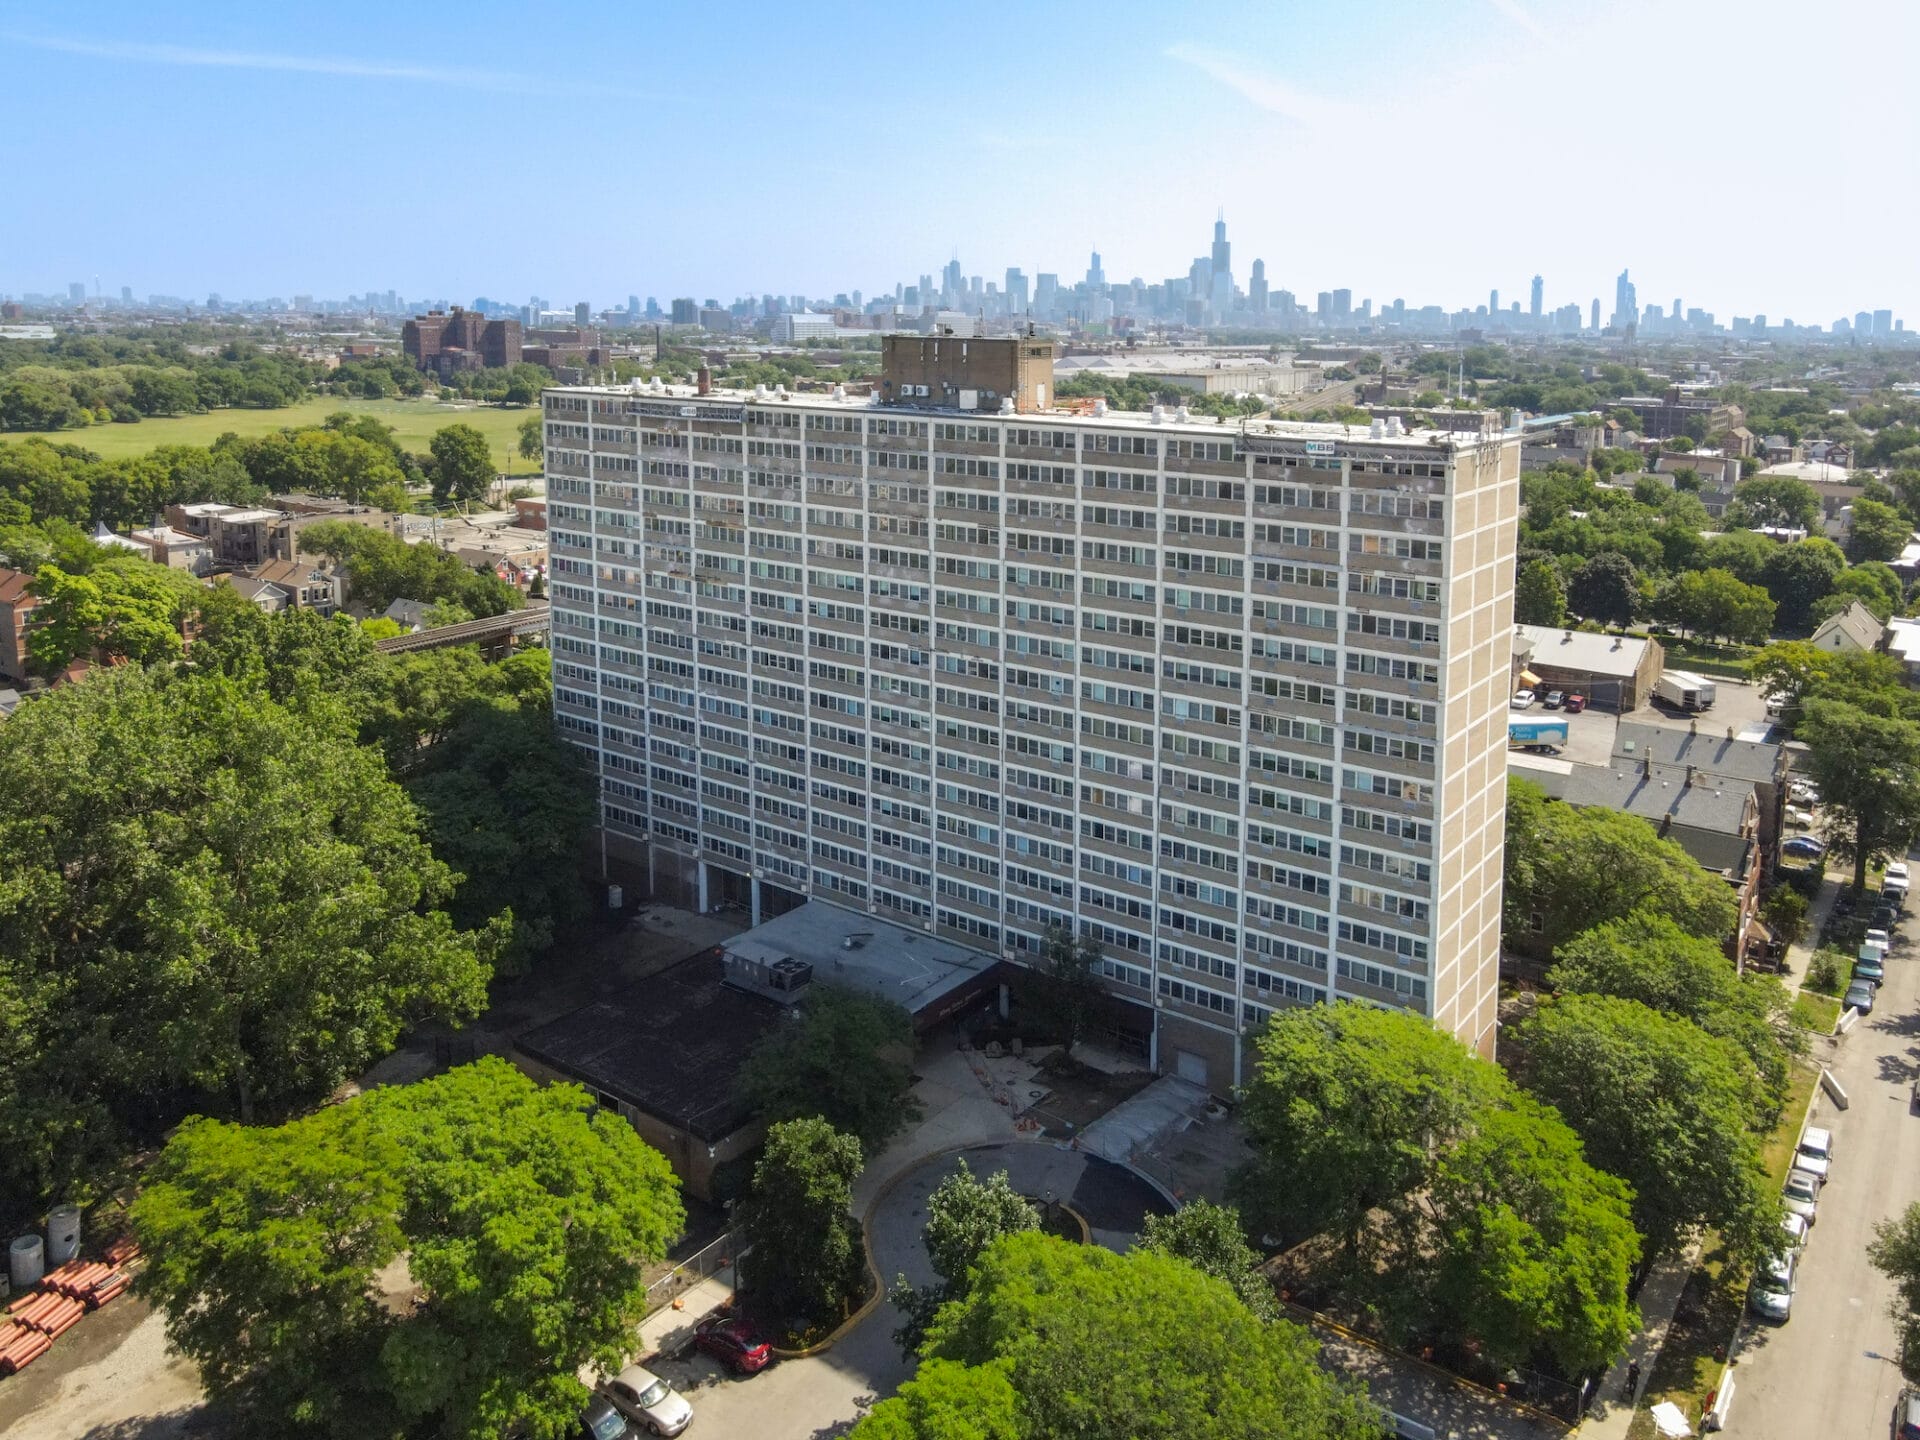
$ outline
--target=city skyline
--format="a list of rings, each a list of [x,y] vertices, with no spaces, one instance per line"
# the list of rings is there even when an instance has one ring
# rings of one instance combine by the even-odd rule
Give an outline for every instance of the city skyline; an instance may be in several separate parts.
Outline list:
[[[823,75],[855,55],[970,49],[922,18],[878,11],[826,28],[780,10],[745,11],[748,48],[696,17],[555,16],[530,48],[509,6],[477,5],[456,53],[428,18],[352,6],[317,16],[206,14],[162,35],[143,10],[102,0],[74,6],[14,5],[0,27],[20,78],[0,106],[16,126],[75,92],[95,100],[67,118],[68,144],[27,152],[16,183],[42,200],[0,221],[8,291],[53,291],[80,277],[144,294],[350,294],[374,280],[408,294],[544,294],[616,304],[627,295],[878,292],[959,248],[968,272],[1077,275],[1096,244],[1113,279],[1179,276],[1208,246],[1192,229],[1225,206],[1241,284],[1259,257],[1270,288],[1471,307],[1491,289],[1519,298],[1543,275],[1548,309],[1602,298],[1625,260],[1641,285],[1725,316],[1755,311],[1822,326],[1865,307],[1920,311],[1898,240],[1913,199],[1878,196],[1870,146],[1828,155],[1813,134],[1769,134],[1768,171],[1795,209],[1774,216],[1715,190],[1689,202],[1726,212],[1716,225],[1636,224],[1650,201],[1632,178],[1657,147],[1694,146],[1726,124],[1724,88],[1702,76],[1676,87],[1620,57],[1619,36],[1642,34],[1664,55],[1709,57],[1717,74],[1765,74],[1794,19],[1783,5],[1660,12],[1637,0],[1592,8],[1502,0],[1431,14],[1375,5],[1333,15],[1296,6],[1213,11],[1204,37],[1170,31],[1149,8],[1119,4],[1095,36],[1066,25],[1066,11],[1019,12],[1037,63],[966,70],[967,106],[955,107],[946,85],[793,86],[776,69]],[[1920,33],[1920,16],[1841,2],[1812,35],[1791,30],[1795,65],[1814,75],[1862,52],[1902,53]],[[591,245],[559,245],[540,223],[458,223],[461,184],[503,217],[536,215],[541,185],[505,184],[502,175],[597,187]],[[1849,227],[1844,274],[1807,243],[1806,226],[1837,224],[1800,191],[1816,177],[1819,195],[1875,198],[1876,224]],[[1867,133],[1913,133],[1915,101],[1870,87],[1848,101]],[[343,147],[324,117],[351,113],[392,143]],[[1325,183],[1301,201],[1258,179],[1320,166]],[[746,163],[751,179],[714,184],[716,152]],[[1387,194],[1410,223],[1370,223]],[[619,156],[646,184],[610,184]],[[647,204],[655,185],[681,197],[669,211]],[[461,133],[488,134],[480,170]],[[538,124],[502,124],[532,101]],[[105,157],[98,170],[67,162],[76,153]],[[1167,104],[1131,104],[1143,86]]]

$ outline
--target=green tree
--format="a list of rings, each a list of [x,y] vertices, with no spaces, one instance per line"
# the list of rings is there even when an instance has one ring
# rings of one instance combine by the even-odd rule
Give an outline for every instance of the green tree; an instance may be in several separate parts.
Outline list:
[[[1568,586],[1568,604],[1575,613],[1610,627],[1624,628],[1632,623],[1640,607],[1640,581],[1638,572],[1630,560],[1618,553],[1601,553],[1589,559],[1574,571]]]
[[[1897,558],[1913,534],[1913,524],[1894,507],[1862,496],[1852,506],[1852,527],[1848,546],[1849,558],[1856,562],[1884,562]]]
[[[1853,889],[1864,890],[1867,868],[1876,855],[1904,854],[1920,834],[1920,723],[1874,714],[1844,700],[1817,698],[1806,701],[1796,735],[1810,747],[1808,770],[1817,782],[1830,827],[1838,851],[1854,865]]]
[[[1430,1191],[1437,1226],[1439,1263],[1432,1284],[1441,1333],[1473,1335],[1496,1363],[1520,1365],[1544,1351],[1566,1376],[1601,1370],[1619,1355],[1639,1325],[1639,1313],[1628,1294],[1641,1243],[1629,1220],[1627,1186],[1589,1164],[1579,1139],[1552,1111],[1514,1094],[1502,1105],[1481,1115],[1469,1136],[1437,1158]]]
[[[1474,1115],[1494,1101],[1499,1077],[1450,1036],[1401,1014],[1342,1003],[1278,1012],[1258,1038],[1254,1078],[1244,1091],[1241,1117],[1254,1156],[1234,1178],[1233,1195],[1258,1231],[1279,1233],[1291,1242],[1320,1232],[1336,1236],[1361,1268],[1373,1213],[1405,1202],[1426,1178],[1434,1150],[1466,1129]],[[1313,1187],[1297,1184],[1302,1173],[1316,1176]]]
[[[1514,602],[1516,623],[1557,628],[1564,624],[1567,611],[1565,586],[1558,569],[1550,560],[1543,559],[1530,562],[1520,573],[1516,586]]]
[[[924,1340],[927,1327],[941,1306],[966,1294],[970,1270],[986,1247],[1002,1236],[1039,1228],[1040,1216],[1033,1204],[1013,1190],[1005,1169],[982,1181],[974,1176],[964,1157],[929,1196],[922,1236],[937,1283],[915,1289],[904,1275],[898,1275],[889,1296],[906,1318],[893,1337],[909,1359]]]
[[[9,858],[7,885],[0,889],[0,992],[8,1018],[0,1034],[0,1192],[31,1197],[76,1184],[134,1139],[147,1139],[195,1107],[240,1114],[312,1101],[390,1049],[408,1024],[477,1014],[498,932],[459,933],[440,909],[454,878],[427,848],[417,812],[334,704],[284,708],[250,685],[215,673],[176,678],[123,666],[53,690],[0,726],[0,842]]]
[[[1723,880],[1707,872],[1675,842],[1658,836],[1647,821],[1621,812],[1549,801],[1538,787],[1517,779],[1509,783],[1504,903],[1508,945],[1545,958],[1582,930],[1644,910],[1669,917],[1688,933],[1717,940],[1731,932],[1737,916],[1734,898]]]
[[[1763,587],[1745,584],[1725,569],[1687,571],[1671,578],[1660,588],[1654,606],[1655,615],[1667,623],[1713,638],[1750,644],[1766,642],[1775,611],[1775,604]]]
[[[1838,547],[1823,539],[1811,539],[1777,547],[1762,569],[1760,581],[1774,598],[1778,622],[1781,628],[1791,633],[1802,634],[1811,632],[1813,606],[1828,593],[1845,567],[1845,559]]]
[[[854,1440],[1040,1440],[1071,1434],[1077,1440],[1252,1440],[1311,1435],[1317,1440],[1373,1440],[1381,1421],[1361,1392],[1319,1368],[1316,1343],[1302,1327],[1256,1319],[1225,1284],[1176,1259],[1145,1249],[1122,1255],[1030,1233],[1001,1238],[981,1256],[968,1297],[943,1309],[928,1337],[921,1371],[855,1429]]]
[[[1821,527],[1822,503],[1818,492],[1807,482],[1791,476],[1760,476],[1738,482],[1724,519],[1727,530],[1778,527],[1817,533]]]
[[[740,1257],[741,1287],[763,1315],[800,1322],[837,1321],[860,1287],[864,1262],[859,1228],[851,1213],[852,1186],[863,1165],[859,1138],[838,1131],[824,1119],[814,1117],[776,1123],[769,1128],[763,1153],[755,1167],[751,1191],[737,1208],[739,1227],[748,1248]]]
[[[1899,1216],[1877,1222],[1867,1251],[1870,1262],[1894,1285],[1895,1297],[1890,1308],[1900,1339],[1899,1362],[1906,1379],[1920,1384],[1920,1203],[1910,1204]]]
[[[209,1392],[257,1428],[325,1437],[425,1433],[481,1439],[516,1430],[540,1438],[571,1435],[587,1393],[575,1374],[583,1366],[614,1367],[627,1355],[645,1300],[645,1264],[661,1257],[684,1221],[670,1167],[623,1122],[574,1085],[538,1086],[501,1059],[489,1058],[416,1085],[389,1088],[273,1129],[191,1120],[168,1144],[133,1209],[134,1228],[151,1255],[140,1288],[166,1311],[169,1342],[197,1363]],[[382,1304],[398,1262],[406,1305]]]
[[[1253,1314],[1264,1320],[1278,1320],[1280,1312],[1272,1283],[1261,1270],[1262,1258],[1247,1242],[1239,1210],[1196,1197],[1173,1214],[1148,1216],[1140,1239],[1141,1247],[1177,1258],[1228,1284]]]
[[[1764,1167],[1760,1140],[1774,1109],[1747,1057],[1736,1045],[1633,1000],[1597,995],[1565,995],[1544,1005],[1514,1033],[1514,1066],[1525,1088],[1555,1109],[1580,1137],[1588,1160],[1632,1186],[1632,1218],[1652,1254],[1670,1253],[1707,1226],[1718,1230],[1734,1254],[1752,1258],[1771,1249],[1780,1234],[1778,1200]]]
[[[432,487],[435,500],[443,504],[452,499],[473,503],[483,501],[494,482],[496,471],[486,436],[474,427],[461,423],[454,423],[439,429],[428,443],[432,459]]]
[[[543,417],[537,413],[524,417],[517,430],[517,450],[520,457],[529,460],[540,460],[544,455]]]
[[[1076,935],[1065,926],[1050,926],[1035,974],[1035,995],[1050,1024],[1063,1039],[1067,1055],[1083,1037],[1104,989],[1101,982],[1102,946],[1090,935]]]
[[[853,1135],[867,1157],[878,1153],[888,1139],[920,1114],[911,1093],[914,1040],[911,1018],[901,1005],[844,988],[827,985],[813,987],[796,1022],[772,1028],[756,1043],[739,1073],[738,1087],[741,1097],[763,1121],[776,1122],[819,1116],[837,1130]]]
[[[1768,1127],[1777,1119],[1788,1089],[1790,1058],[1802,1045],[1790,1018],[1791,998],[1776,976],[1736,971],[1716,940],[1689,933],[1670,917],[1643,910],[1587,929],[1559,948],[1546,979],[1560,992],[1611,996],[1633,1001],[1687,1022],[1743,1051],[1761,1085],[1766,1107],[1760,1116]]]
[[[1635,1323],[1626,1287],[1639,1250],[1624,1186],[1583,1161],[1578,1141],[1558,1117],[1517,1090],[1504,1072],[1416,1015],[1349,1004],[1293,1009],[1277,1014],[1259,1039],[1254,1077],[1244,1094],[1242,1120],[1254,1158],[1235,1175],[1232,1188],[1257,1226],[1279,1228],[1290,1239],[1320,1233],[1340,1242],[1342,1297],[1372,1313],[1395,1343],[1414,1344],[1441,1335],[1474,1334],[1499,1363],[1518,1364],[1546,1349],[1572,1374],[1612,1359]]]
[[[97,562],[86,575],[70,575],[52,563],[41,567],[31,586],[40,603],[32,613],[27,645],[34,669],[43,676],[57,676],[75,660],[93,656],[104,660],[125,659],[150,664],[177,658],[184,648],[181,625],[201,587],[188,574],[135,557],[120,555]]]
[[[481,927],[498,914],[510,914],[514,935],[495,961],[501,973],[519,973],[551,945],[559,928],[583,920],[588,906],[579,860],[598,813],[593,778],[579,763],[575,749],[557,738],[547,708],[491,699],[470,706],[408,784],[409,794],[420,808],[435,855],[461,876],[446,907],[458,926]],[[496,683],[508,683],[495,666]]]
[[[1781,701],[1790,720],[1797,721],[1802,703],[1816,695],[1835,697],[1874,692],[1898,693],[1903,685],[1900,663],[1886,654],[1826,650],[1805,640],[1774,641],[1747,662],[1747,674],[1769,699]]]

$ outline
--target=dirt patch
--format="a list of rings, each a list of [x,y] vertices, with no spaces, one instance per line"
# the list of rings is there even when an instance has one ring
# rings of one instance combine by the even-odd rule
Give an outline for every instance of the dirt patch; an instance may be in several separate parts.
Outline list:
[[[19,1376],[0,1382],[0,1431],[11,1440],[107,1440],[172,1440],[211,1433],[196,1372],[191,1364],[167,1351],[162,1317],[135,1296],[125,1296],[86,1319],[60,1339],[52,1351]]]
[[[1146,1087],[1155,1077],[1145,1070],[1111,1073],[1085,1066],[1057,1051],[1042,1061],[1035,1083],[1047,1086],[1047,1093],[1026,1112],[1042,1123],[1044,1133],[1051,1138],[1068,1138]]]

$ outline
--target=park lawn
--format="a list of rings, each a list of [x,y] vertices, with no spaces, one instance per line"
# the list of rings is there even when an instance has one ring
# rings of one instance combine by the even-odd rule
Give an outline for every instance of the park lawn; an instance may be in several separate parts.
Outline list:
[[[1840,1010],[1839,1001],[1834,997],[1803,989],[1795,998],[1792,1013],[1794,1022],[1809,1033],[1823,1035],[1831,1034]]]
[[[374,415],[393,428],[400,443],[410,451],[425,455],[432,435],[446,424],[465,423],[481,431],[488,439],[496,464],[507,474],[539,474],[540,463],[518,458],[518,429],[533,407],[504,407],[462,402],[448,404],[422,399],[351,399],[315,396],[293,406],[273,410],[229,408],[188,416],[146,419],[134,424],[112,423],[52,432],[0,432],[0,444],[36,436],[53,442],[76,444],[108,460],[140,456],[162,445],[207,445],[229,430],[247,439],[284,428],[316,425],[337,411]]]

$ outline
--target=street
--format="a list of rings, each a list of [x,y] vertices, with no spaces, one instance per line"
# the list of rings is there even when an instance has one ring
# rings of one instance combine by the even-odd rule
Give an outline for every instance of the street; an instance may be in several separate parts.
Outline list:
[[[1749,1319],[1743,1330],[1728,1434],[1765,1440],[1884,1436],[1901,1381],[1894,1352],[1894,1327],[1887,1311],[1891,1288],[1864,1256],[1875,1223],[1896,1214],[1920,1195],[1920,1114],[1910,1110],[1911,1085],[1920,1068],[1920,907],[1910,907],[1898,927],[1877,1009],[1840,1042],[1831,1069],[1851,1100],[1844,1112],[1822,1093],[1813,1121],[1835,1132],[1834,1176],[1821,1195],[1816,1222],[1802,1258],[1791,1320],[1779,1328]]]

